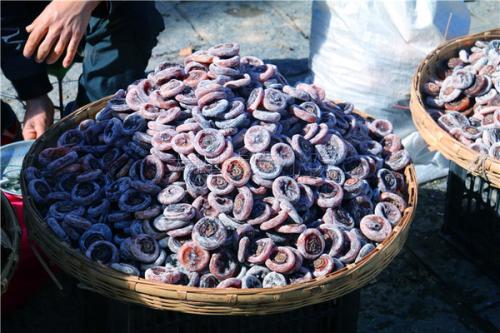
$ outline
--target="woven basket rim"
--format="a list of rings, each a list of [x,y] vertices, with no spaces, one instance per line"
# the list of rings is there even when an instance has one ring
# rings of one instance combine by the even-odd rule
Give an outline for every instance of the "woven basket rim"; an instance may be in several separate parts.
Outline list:
[[[1,273],[1,292],[2,294],[6,292],[9,283],[17,267],[19,261],[20,247],[20,243],[22,231],[18,223],[17,217],[8,199],[1,190],[1,206],[7,220],[8,225],[6,225],[6,232],[10,238],[14,248],[8,256]]]
[[[145,289],[154,288],[157,294],[161,296],[175,294],[178,302],[189,299],[189,295],[197,295],[196,299],[191,299],[191,304],[198,302],[209,305],[215,309],[222,305],[235,304],[239,302],[246,306],[257,305],[285,299],[288,301],[302,299],[306,297],[293,298],[293,291],[306,291],[310,294],[322,292],[335,281],[345,277],[349,281],[356,278],[360,268],[379,258],[384,268],[388,263],[383,262],[382,256],[389,249],[397,253],[401,250],[415,213],[418,193],[415,170],[412,163],[405,168],[404,173],[407,184],[408,196],[407,207],[400,222],[394,228],[390,236],[377,246],[375,250],[358,262],[346,265],[343,269],[333,272],[322,278],[316,278],[310,281],[276,288],[243,289],[225,288],[218,289],[193,287],[166,284],[147,280],[143,278],[126,275],[89,259],[79,251],[60,241],[49,229],[38,211],[31,195],[27,190],[27,185],[23,172],[21,182],[25,211],[33,214],[33,220],[28,218],[27,225],[29,237],[40,245],[55,246],[63,250],[68,259],[74,258],[78,260],[78,265],[89,280],[82,281],[92,286],[98,283],[98,277],[106,277],[120,285],[124,292],[133,292]],[[48,136],[58,128],[62,129],[66,123],[75,125],[76,116],[81,115],[88,117],[92,108],[102,107],[109,98],[109,96],[79,109],[56,124],[32,145],[23,163],[23,170],[32,165],[34,161],[35,152],[49,141]],[[197,300],[210,295],[219,296],[219,298],[199,301]],[[354,110],[360,115],[369,119],[374,119],[362,111]],[[184,312],[198,313],[196,309],[179,309]],[[244,296],[256,296],[256,301],[250,301]],[[44,241],[38,234],[38,229],[48,243],[44,245]],[[58,263],[65,258],[50,258]],[[73,272],[60,267],[70,274],[78,278]],[[143,300],[146,305],[152,306],[147,300]],[[401,245],[396,241],[402,236]],[[309,305],[305,299],[302,306]],[[245,314],[257,312],[248,310]],[[342,285],[334,286],[340,289]],[[212,311],[207,310],[203,315]],[[44,252],[48,252],[41,246]],[[128,285],[128,289],[122,286]],[[309,304],[315,304],[311,300]]]
[[[500,161],[488,156],[484,157],[453,137],[450,133],[443,129],[430,115],[424,101],[424,95],[421,88],[423,84],[422,78],[428,69],[429,63],[442,52],[453,49],[457,55],[461,43],[465,41],[475,41],[485,39],[487,40],[500,38],[500,28],[493,29],[474,34],[458,37],[442,43],[436,48],[428,54],[418,67],[412,80],[411,89],[411,97],[410,108],[415,125],[420,133],[422,137],[431,148],[436,150],[443,154],[446,158],[453,161],[465,169],[478,176],[482,176],[487,181],[496,187],[500,188]],[[452,150],[443,149],[447,142],[451,143],[457,147]],[[466,152],[471,158],[458,152]],[[434,144],[434,140],[439,141],[439,144]],[[416,118],[424,120],[419,123]],[[485,169],[480,172],[479,168]]]

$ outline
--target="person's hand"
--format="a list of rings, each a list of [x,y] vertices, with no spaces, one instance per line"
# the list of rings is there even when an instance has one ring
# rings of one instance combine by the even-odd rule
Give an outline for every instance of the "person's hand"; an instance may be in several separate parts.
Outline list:
[[[42,96],[38,97],[27,101],[27,105],[24,120],[24,124],[22,133],[24,140],[31,140],[36,139],[42,135],[53,123],[54,110],[52,102],[46,94]]]
[[[25,57],[35,56],[35,61],[40,63],[45,61],[49,64],[55,63],[62,55],[66,49],[66,55],[63,61],[63,66],[67,68],[71,65],[78,48],[79,43],[86,30],[90,17],[91,13],[97,6],[100,1],[75,1],[55,0],[50,3],[34,21],[26,27],[29,37],[24,48],[23,53]]]

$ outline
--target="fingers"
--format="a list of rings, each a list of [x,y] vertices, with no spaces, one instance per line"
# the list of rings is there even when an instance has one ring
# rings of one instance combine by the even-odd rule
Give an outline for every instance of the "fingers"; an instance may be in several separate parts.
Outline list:
[[[23,139],[26,140],[36,140],[37,136],[36,138],[36,132],[32,131],[30,132],[26,132],[26,134],[23,130]]]
[[[40,63],[43,62],[52,51],[54,44],[58,41],[59,37],[59,31],[52,31],[50,29],[45,38],[41,44],[39,46],[34,60]]]
[[[56,45],[50,54],[46,61],[48,64],[52,64],[56,62],[62,55],[68,44],[71,38],[71,33],[67,31],[63,31],[62,35],[60,36],[58,41]]]
[[[33,30],[35,24],[35,20],[34,22],[27,26],[26,25],[26,29],[25,27],[27,33],[31,33]]]
[[[45,35],[46,35],[48,31],[48,27],[44,25],[38,25],[34,27],[34,29],[30,34],[27,41],[23,51],[23,55],[28,58],[32,56]]]
[[[31,33],[38,24],[38,23],[41,19],[40,20],[41,15],[38,16],[38,17],[34,19],[32,23],[25,27],[27,33]]]
[[[33,140],[37,138],[37,134],[34,128],[28,123],[27,122],[24,126],[22,133],[24,140]]]
[[[24,127],[22,133],[24,140],[33,140],[38,138],[50,127],[51,123],[51,119],[43,117],[37,116],[32,118],[25,122]]]
[[[36,134],[36,136],[37,138],[41,136],[47,129],[49,127],[46,121],[39,121],[34,123],[34,127]]]
[[[81,32],[75,32],[72,37],[70,42],[69,43],[66,53],[66,55],[63,61],[63,67],[68,68],[71,64],[72,63],[77,51],[78,47],[78,46],[83,35],[83,33]]]
[[[27,101],[26,107],[26,111],[24,116],[23,137],[26,139],[35,139],[41,136],[51,125],[53,121],[53,107],[52,103],[50,99],[47,95],[43,95]]]

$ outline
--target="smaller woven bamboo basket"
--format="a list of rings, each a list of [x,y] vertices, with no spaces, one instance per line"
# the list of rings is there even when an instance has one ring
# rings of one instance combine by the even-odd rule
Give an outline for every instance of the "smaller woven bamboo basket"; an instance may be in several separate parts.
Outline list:
[[[417,186],[414,165],[409,165],[404,172],[408,188],[408,202],[402,218],[389,237],[365,258],[329,275],[311,281],[278,288],[254,289],[218,289],[198,288],[176,285],[162,284],[122,274],[88,259],[78,251],[61,242],[49,229],[38,211],[32,198],[27,190],[27,184],[23,175],[21,181],[24,202],[25,218],[30,239],[35,241],[49,257],[66,272],[74,277],[96,292],[121,301],[137,303],[156,309],[179,311],[196,314],[223,315],[253,315],[278,313],[297,309],[302,307],[335,299],[347,294],[365,285],[377,276],[394,258],[401,250],[406,240],[417,202]],[[80,109],[54,125],[39,139],[34,143],[24,160],[23,169],[35,164],[36,158],[44,148],[54,145],[60,135],[66,130],[72,128],[85,119],[94,118],[97,112],[106,105],[108,97]],[[359,112],[363,117],[368,116]]]
[[[474,175],[482,177],[495,187],[500,188],[500,162],[490,157],[479,154],[457,140],[450,134],[436,123],[427,111],[424,101],[424,95],[422,87],[435,73],[440,64],[452,57],[456,57],[460,49],[472,47],[477,40],[482,40],[486,41],[500,38],[500,29],[496,29],[461,37],[453,39],[439,46],[426,57],[420,65],[412,81],[410,107],[413,120],[416,127],[428,145],[430,150],[441,152],[447,159],[451,160]]]
[[[8,285],[15,271],[19,260],[21,231],[16,215],[6,196],[2,192],[1,195],[2,225],[13,246],[13,248],[4,262],[2,262],[1,281],[1,294],[4,294],[7,290]]]

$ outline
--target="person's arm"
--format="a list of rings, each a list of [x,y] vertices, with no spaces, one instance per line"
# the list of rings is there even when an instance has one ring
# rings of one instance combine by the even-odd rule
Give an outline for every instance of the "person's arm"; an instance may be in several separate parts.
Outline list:
[[[34,21],[26,27],[29,37],[24,48],[23,53],[25,57],[29,57],[33,56],[36,62],[40,63],[45,61],[49,64],[54,63],[66,52],[63,62],[63,66],[67,68],[71,65],[78,48],[81,39],[86,30],[92,12],[98,5],[100,1],[77,1],[55,0],[50,3]]]
[[[40,96],[48,93],[52,88],[48,78],[45,64],[39,64],[30,59],[24,58],[22,51],[28,37],[24,28],[27,22],[31,21],[34,15],[32,12],[44,8],[36,4],[5,2],[1,2],[1,52],[2,50],[1,65],[4,74],[11,82],[18,93],[18,97],[22,100],[26,100]]]
[[[34,11],[43,9],[38,3],[24,3],[2,2],[1,7],[2,11],[1,44],[2,55],[1,60],[1,67],[4,74],[12,83],[18,95],[19,99],[26,101],[26,110],[24,120],[23,138],[28,139],[35,139],[41,135],[52,123],[53,119],[53,107],[52,103],[46,94],[53,89],[49,81],[45,64],[39,64],[30,59],[25,58],[22,53],[23,47],[27,39],[27,34],[24,28],[28,22],[31,22]]]
[[[26,101],[26,109],[22,133],[24,140],[33,140],[39,137],[53,124],[54,110],[52,102],[47,95],[43,95]]]
[[[36,18],[27,17],[39,8],[20,8],[24,6],[40,7],[43,3],[12,3],[2,4],[2,69],[7,78],[12,82],[18,94],[19,98],[26,101],[26,111],[24,121],[23,135],[25,139],[34,139],[40,136],[53,122],[53,105],[47,94],[52,88],[48,79],[44,61],[50,64],[54,63],[66,52],[62,65],[69,68],[77,51],[78,45],[86,29],[91,14],[100,1],[68,1],[54,0],[44,8]]]

